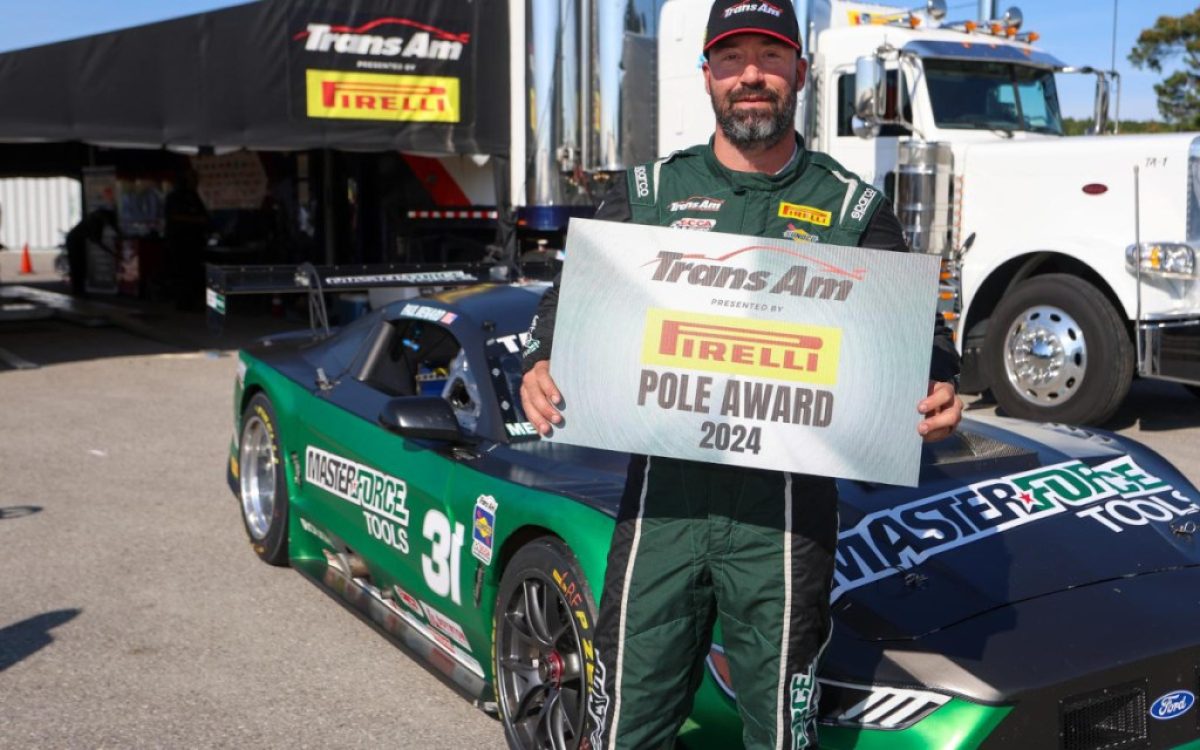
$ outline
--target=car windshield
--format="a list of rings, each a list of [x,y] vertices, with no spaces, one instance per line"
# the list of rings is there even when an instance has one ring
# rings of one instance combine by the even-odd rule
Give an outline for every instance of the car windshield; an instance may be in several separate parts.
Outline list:
[[[1053,71],[1023,65],[957,60],[925,59],[924,64],[925,76],[937,127],[945,129],[982,129],[1008,131],[1026,131],[1062,135],[1063,131]]]

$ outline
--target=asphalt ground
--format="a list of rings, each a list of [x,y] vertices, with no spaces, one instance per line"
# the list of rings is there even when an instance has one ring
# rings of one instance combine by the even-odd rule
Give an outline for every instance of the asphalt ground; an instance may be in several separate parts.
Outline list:
[[[201,316],[143,304],[138,318],[162,335],[150,338],[115,327],[88,327],[56,321],[0,323],[0,348],[41,367],[16,371],[0,362],[0,748],[175,748],[179,747],[504,748],[500,726],[293,571],[261,565],[246,543],[238,508],[223,479],[232,428],[231,398],[236,362],[229,349],[255,335],[299,324],[253,314],[218,338],[206,331]],[[1200,401],[1173,384],[1139,382],[1109,427],[1152,445],[1200,485]],[[11,272],[14,253],[0,253],[0,279],[57,288],[52,274],[16,278]],[[971,411],[990,411],[976,402]]]

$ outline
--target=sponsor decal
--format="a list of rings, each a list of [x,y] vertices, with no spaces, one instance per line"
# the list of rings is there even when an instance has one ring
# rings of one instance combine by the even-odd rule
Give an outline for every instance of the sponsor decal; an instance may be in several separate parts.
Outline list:
[[[507,433],[510,437],[536,436],[538,434],[536,429],[531,422],[524,422],[506,423],[505,426]]]
[[[341,499],[361,507],[367,528],[372,537],[403,554],[409,551],[408,533],[409,513],[407,506],[407,485],[405,481],[348,459],[308,445],[305,456],[305,481]]]
[[[851,213],[851,217],[856,220],[861,221],[864,217],[867,209],[877,194],[876,190],[872,188],[866,188],[860,197]]]
[[[400,314],[405,317],[414,318],[448,325],[454,322],[457,318],[456,314],[442,309],[430,306],[412,303],[408,303],[402,309]]]
[[[308,23],[305,30],[294,35],[293,41],[304,41],[304,49],[309,52],[431,60],[459,60],[464,47],[470,40],[470,33],[457,34],[406,18],[386,17],[372,20],[355,27],[322,23]]]
[[[715,227],[716,219],[700,218],[682,218],[671,222],[670,228],[700,231],[709,231]]]
[[[780,17],[782,11],[779,7],[767,2],[755,2],[752,0],[747,1],[726,9],[724,13],[723,17],[727,19],[738,14],[749,12],[758,12],[765,13],[774,17]]]
[[[226,309],[225,304],[225,296],[210,288],[206,290],[206,306],[219,314],[225,314]]]
[[[804,205],[799,205],[786,202],[780,202],[777,215],[781,218],[791,219],[827,227],[831,226],[831,212]]]
[[[835,328],[694,313],[656,308],[647,310],[643,342],[642,363],[650,365],[831,385],[836,383],[842,330]]]
[[[1152,718],[1160,720],[1170,720],[1178,717],[1188,712],[1196,701],[1196,697],[1192,692],[1185,690],[1177,690],[1159,697],[1152,705],[1150,709],[1150,714]]]
[[[475,506],[472,527],[472,555],[485,565],[490,565],[494,546],[495,526],[495,516],[498,505],[494,497],[487,495],[480,495],[477,500]]]
[[[784,238],[792,240],[796,242],[820,242],[819,237],[789,223],[788,228],[783,234]]]
[[[1200,507],[1178,490],[1142,469],[1131,457],[1125,456],[1096,466],[1070,461],[982,482],[868,515],[852,528],[841,531],[835,559],[834,599],[850,590],[902,572],[934,556],[999,533],[1005,533],[1045,519],[1069,514],[1085,523],[1097,523],[1113,533],[1200,513]]]
[[[667,208],[671,212],[695,211],[700,212],[716,212],[720,211],[725,201],[724,200],[711,198],[700,196],[693,196],[683,200],[671,202]]]
[[[505,350],[509,353],[516,353],[520,352],[523,346],[528,350],[529,343],[531,339],[531,334],[526,332],[522,333],[498,337],[487,342],[487,344],[498,343],[504,346]]]
[[[459,270],[419,272],[409,273],[349,276],[330,277],[324,281],[327,286],[354,286],[372,284],[384,285],[391,284],[431,284],[479,281],[476,277]]]
[[[811,665],[806,672],[792,674],[789,685],[790,705],[790,722],[793,750],[801,750],[810,747],[810,734],[815,735],[812,725],[815,717],[817,681],[814,674],[814,670]]]
[[[661,250],[654,259],[643,265],[653,267],[652,280],[666,283],[750,291],[766,291],[772,294],[786,294],[799,297],[845,301],[853,290],[855,282],[864,280],[867,271],[863,268],[849,270],[790,249],[759,245],[745,247],[717,257],[710,257],[697,253],[687,254]],[[741,254],[756,251],[781,253],[805,261],[803,265],[793,265],[780,275],[767,270],[751,270],[734,265],[728,261]],[[827,277],[811,270],[815,267],[816,271],[831,274]]]
[[[300,517],[300,522],[303,530],[315,537],[330,547],[335,546],[329,538],[323,531],[314,525],[304,517]]]
[[[427,621],[436,629],[459,645],[469,651],[470,647],[464,631],[459,624],[425,602],[421,602]]]
[[[307,116],[311,118],[456,123],[460,121],[460,80],[452,77],[419,76],[308,69],[306,73]]]
[[[405,590],[398,586],[394,585],[393,587],[395,595],[404,605],[417,614],[423,614],[423,610],[419,601]]]
[[[649,190],[647,170],[645,166],[641,165],[634,168],[633,172],[635,181],[635,187],[637,198],[646,198],[649,194]]]

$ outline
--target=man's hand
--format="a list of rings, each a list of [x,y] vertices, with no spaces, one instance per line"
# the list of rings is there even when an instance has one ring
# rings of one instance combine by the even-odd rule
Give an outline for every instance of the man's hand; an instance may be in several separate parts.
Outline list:
[[[561,395],[550,374],[548,359],[536,363],[523,377],[520,395],[524,413],[543,437],[551,432],[551,424],[561,424],[562,418],[555,406],[561,404]]]
[[[962,417],[963,403],[956,394],[954,385],[948,382],[940,382],[930,380],[927,397],[918,404],[918,411],[926,417],[917,427],[925,442],[934,442],[944,439],[950,435],[960,422]]]

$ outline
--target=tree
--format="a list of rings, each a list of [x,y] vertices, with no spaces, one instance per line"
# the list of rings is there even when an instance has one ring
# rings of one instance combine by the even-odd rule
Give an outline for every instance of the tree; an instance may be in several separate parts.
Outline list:
[[[1128,59],[1136,67],[1162,72],[1163,62],[1182,55],[1184,69],[1173,73],[1154,87],[1158,100],[1159,111],[1168,122],[1192,129],[1200,129],[1200,8],[1180,17],[1161,16],[1151,28],[1142,31]]]

